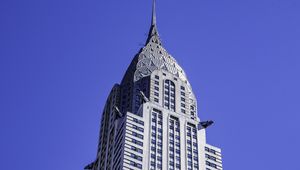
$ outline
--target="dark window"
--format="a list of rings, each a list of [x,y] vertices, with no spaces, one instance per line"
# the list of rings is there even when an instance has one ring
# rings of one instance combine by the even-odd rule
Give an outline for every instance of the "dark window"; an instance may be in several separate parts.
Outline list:
[[[173,82],[170,80],[165,80],[164,83],[164,98],[165,108],[172,110],[170,111],[175,111],[175,86],[174,82]]]
[[[183,92],[180,93],[182,94],[180,95],[185,96],[185,93]]]

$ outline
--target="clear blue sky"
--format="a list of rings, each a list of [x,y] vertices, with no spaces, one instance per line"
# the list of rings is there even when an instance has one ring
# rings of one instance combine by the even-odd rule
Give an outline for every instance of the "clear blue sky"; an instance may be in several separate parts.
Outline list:
[[[114,83],[119,82],[131,60],[145,41],[150,24],[151,10],[151,0],[1,0],[0,5],[0,164],[0,169],[19,170],[80,170],[95,158],[97,145],[101,112],[107,96]],[[223,149],[225,170],[300,170],[299,159],[300,125],[300,0],[157,0],[158,28],[165,47],[178,61],[186,71],[198,99],[199,115],[202,120],[211,119],[215,120],[215,125],[208,129],[208,142]]]

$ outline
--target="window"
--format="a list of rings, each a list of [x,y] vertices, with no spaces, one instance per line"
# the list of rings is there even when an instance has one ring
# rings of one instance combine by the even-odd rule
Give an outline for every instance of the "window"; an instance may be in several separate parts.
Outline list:
[[[155,169],[155,165],[161,165],[162,163],[162,156],[161,158],[163,145],[162,140],[163,140],[162,133],[162,115],[161,111],[157,110],[158,109],[153,109],[151,116],[151,135],[151,168],[149,169]],[[160,169],[157,167],[156,167],[156,169]]]
[[[136,144],[140,146],[143,146],[143,142],[139,141],[135,139],[132,139],[132,143]]]
[[[132,150],[142,154],[143,152],[143,150],[138,148],[134,146],[131,146],[131,148]]]
[[[181,95],[184,96],[185,96],[185,92],[181,92]]]
[[[138,163],[131,161],[130,160],[130,165],[138,168],[142,168],[142,165]]]
[[[140,161],[142,161],[142,157],[134,154],[132,153],[131,152],[130,157],[136,159]]]
[[[179,119],[173,116],[171,116],[169,120],[169,157],[171,162],[172,160],[172,166],[175,166],[175,163],[177,168],[179,167],[180,169],[180,140]],[[176,160],[175,158],[176,155]]]
[[[164,83],[164,101],[165,105],[164,103],[165,108],[172,110],[170,111],[175,111],[175,84],[170,80],[165,80]]]
[[[208,155],[207,153],[205,156],[205,157],[214,161],[218,160],[216,158],[216,157]]]
[[[208,161],[206,161],[206,165],[211,166],[209,167],[217,168],[217,165]]]
[[[216,154],[216,151],[207,147],[205,147],[205,151],[215,154]]]
[[[135,125],[132,125],[132,128],[141,132],[144,132],[144,129]]]
[[[137,133],[132,131],[132,135],[138,138],[143,139],[143,135]]]
[[[159,81],[159,76],[157,75],[155,75],[155,79],[158,79]]]

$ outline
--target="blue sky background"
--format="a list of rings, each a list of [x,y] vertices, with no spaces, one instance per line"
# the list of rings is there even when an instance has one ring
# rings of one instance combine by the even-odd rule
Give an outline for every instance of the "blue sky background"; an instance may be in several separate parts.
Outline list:
[[[85,165],[95,159],[101,112],[107,96],[114,83],[119,82],[131,60],[145,41],[150,24],[151,0],[33,0],[1,0],[0,6],[0,169],[21,170],[82,170]],[[215,125],[208,129],[208,142],[223,149],[224,170],[300,170],[299,158],[300,128],[300,19],[300,0],[157,0],[158,28],[164,45],[186,71],[198,99],[199,115],[202,120],[211,119],[215,120]]]

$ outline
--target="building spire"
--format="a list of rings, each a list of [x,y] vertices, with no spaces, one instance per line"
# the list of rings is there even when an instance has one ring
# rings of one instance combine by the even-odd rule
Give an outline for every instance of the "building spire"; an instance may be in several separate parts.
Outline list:
[[[152,9],[152,16],[151,25],[148,36],[146,44],[150,42],[153,42],[161,45],[161,41],[160,41],[157,29],[156,16],[156,0],[153,0]]]
[[[152,21],[151,25],[154,26],[156,26],[156,0],[153,0],[152,9]]]

